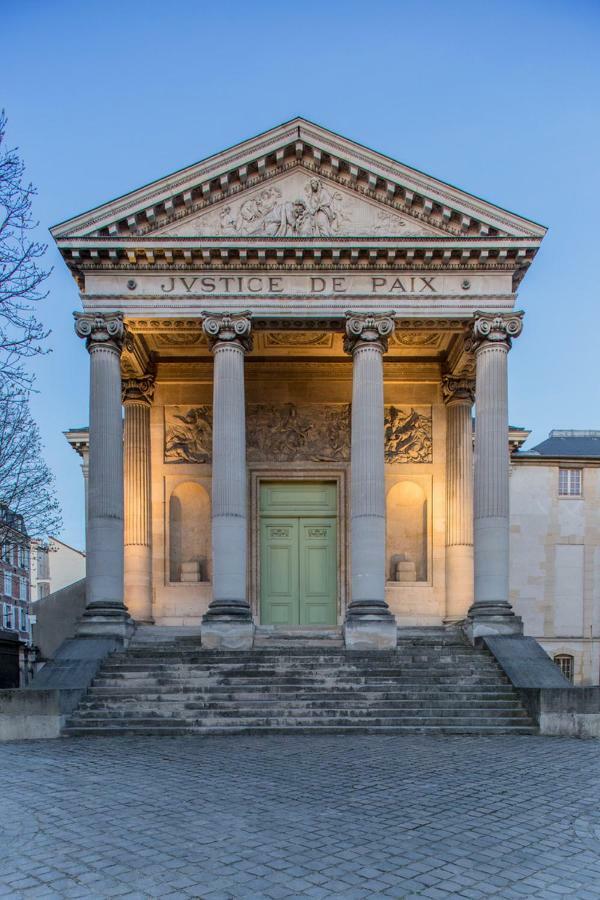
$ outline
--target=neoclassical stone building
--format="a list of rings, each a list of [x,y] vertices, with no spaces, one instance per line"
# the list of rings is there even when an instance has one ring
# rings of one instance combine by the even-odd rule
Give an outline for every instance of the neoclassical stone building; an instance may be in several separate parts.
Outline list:
[[[81,632],[127,634],[131,621],[201,625],[206,646],[248,646],[256,624],[290,628],[344,625],[347,645],[386,647],[395,641],[396,625],[427,625],[468,617],[469,633],[520,631],[509,601],[509,476],[507,386],[509,349],[523,326],[516,293],[546,229],[306,121],[297,119],[53,228],[52,233],[78,285],[83,306],[74,323],[90,354],[90,435],[87,541],[87,611]],[[475,460],[471,430],[473,401],[476,405]]]

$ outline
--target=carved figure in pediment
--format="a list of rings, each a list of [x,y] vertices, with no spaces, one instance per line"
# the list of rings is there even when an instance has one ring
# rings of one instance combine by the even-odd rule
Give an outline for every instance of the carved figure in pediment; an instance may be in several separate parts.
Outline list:
[[[301,225],[306,215],[306,206],[303,200],[295,200],[282,203],[276,206],[264,217],[263,221],[264,233],[273,236],[287,236],[300,233]]]
[[[166,409],[165,436],[165,449],[164,454],[165,462],[198,463],[210,463],[212,454],[212,409],[209,405],[192,407],[183,413]]]
[[[315,236],[330,236],[339,230],[339,221],[338,208],[341,204],[342,197],[339,193],[332,193],[326,189],[321,180],[317,178],[311,178],[304,188],[307,198],[306,214],[301,224],[303,234]]]
[[[426,414],[414,408],[402,408],[390,405],[386,408],[385,423],[385,461],[389,463],[415,462],[420,463],[432,463],[432,425],[431,414]]]

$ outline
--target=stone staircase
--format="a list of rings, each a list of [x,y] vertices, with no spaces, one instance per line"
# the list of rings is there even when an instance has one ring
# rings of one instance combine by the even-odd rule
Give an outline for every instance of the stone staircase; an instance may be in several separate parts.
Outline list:
[[[107,658],[89,690],[65,727],[64,735],[170,735],[279,732],[333,733],[337,732],[470,734],[533,733],[537,730],[520,703],[517,693],[487,651],[472,648],[458,630],[431,628],[399,633],[398,648],[392,652],[373,653],[344,650],[338,628],[305,635],[258,630],[256,645],[251,651],[221,652],[202,649],[197,637],[134,642],[127,651],[117,652]]]

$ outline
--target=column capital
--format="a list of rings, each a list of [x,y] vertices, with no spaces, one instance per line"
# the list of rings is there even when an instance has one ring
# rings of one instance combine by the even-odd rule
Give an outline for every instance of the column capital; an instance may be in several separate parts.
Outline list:
[[[111,345],[120,354],[127,336],[127,327],[124,322],[124,313],[118,312],[105,314],[101,313],[74,312],[75,326],[75,331],[78,336],[86,339],[86,346],[89,352],[96,345]]]
[[[472,406],[475,398],[475,379],[466,375],[459,376],[449,375],[444,375],[442,381],[442,391],[444,403],[448,406],[458,404],[462,404]]]
[[[512,347],[512,338],[518,337],[522,331],[524,314],[521,310],[509,313],[488,313],[481,311],[475,311],[467,339],[467,349],[475,353],[484,346],[504,344],[508,350]]]
[[[137,377],[129,377],[122,380],[122,400],[123,404],[132,403],[141,403],[150,406],[152,402],[155,385],[155,380],[154,376],[150,374]]]
[[[351,311],[346,311],[346,333],[344,339],[344,351],[352,355],[360,346],[369,345],[381,348],[382,353],[388,352],[388,336],[394,332],[395,324],[393,311],[378,314],[358,313]]]
[[[239,313],[221,313],[203,312],[204,319],[202,325],[204,333],[207,337],[212,351],[218,343],[238,343],[244,351],[250,351],[252,347],[251,324],[251,311],[246,310]]]

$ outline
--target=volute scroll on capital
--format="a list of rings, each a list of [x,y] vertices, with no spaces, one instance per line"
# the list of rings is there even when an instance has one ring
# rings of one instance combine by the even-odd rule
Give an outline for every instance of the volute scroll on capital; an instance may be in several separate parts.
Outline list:
[[[239,313],[219,313],[203,312],[204,319],[202,325],[203,330],[208,339],[211,350],[219,343],[239,343],[244,351],[252,351],[251,318],[252,314],[250,310],[246,310]]]
[[[106,314],[98,313],[74,312],[76,334],[80,337],[86,339],[86,348],[90,351],[94,345],[111,345],[120,353],[123,348],[128,332],[124,320],[124,314],[120,312]]]
[[[385,313],[377,314],[356,313],[351,311],[346,311],[346,333],[344,337],[344,352],[351,354],[362,345],[380,345],[383,352],[387,352],[388,346],[388,339],[395,329],[394,312],[390,311]]]
[[[522,333],[524,312],[520,311],[508,313],[488,313],[480,311],[475,311],[467,339],[466,346],[468,351],[475,352],[483,346],[494,344],[505,344],[509,350],[512,343],[512,338],[518,337]]]
[[[475,390],[476,384],[474,378],[467,375],[458,376],[454,375],[445,375],[442,380],[442,393],[444,402],[447,406],[459,403],[473,405],[475,398]]]
[[[150,406],[153,398],[155,386],[155,379],[153,375],[148,374],[140,377],[127,377],[122,380],[122,400],[123,404],[129,403],[143,403]]]

